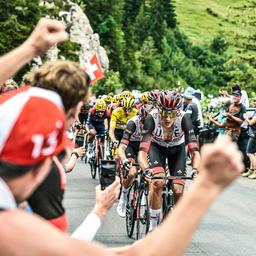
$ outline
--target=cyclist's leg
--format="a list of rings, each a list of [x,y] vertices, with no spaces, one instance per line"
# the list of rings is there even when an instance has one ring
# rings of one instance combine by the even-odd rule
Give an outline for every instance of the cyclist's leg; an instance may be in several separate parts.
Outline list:
[[[120,129],[115,129],[115,133],[114,131],[116,139],[119,141],[119,145],[120,143],[120,142],[123,136],[123,133],[124,131]],[[119,168],[119,160],[118,151],[118,147],[117,147],[114,153],[114,159],[117,163]]]
[[[95,135],[93,134],[88,134],[88,143],[90,144],[94,141],[95,137]],[[96,135],[96,130],[94,126],[95,125],[90,124],[89,126],[89,130],[94,130],[95,132]]]
[[[137,158],[139,150],[139,142],[129,142],[129,143],[126,149],[125,153],[127,158],[131,163],[135,163],[135,159]],[[136,173],[137,171],[135,166],[132,166],[126,178],[123,183],[124,188],[128,189],[131,185],[136,175]]]
[[[96,126],[95,129],[96,129],[96,133],[97,135],[101,135],[101,147],[102,153],[101,151],[102,156],[101,156],[103,159],[104,155],[104,151],[105,135],[105,129],[104,125],[99,125],[101,126]]]
[[[161,180],[153,180],[151,184],[150,185],[150,226],[149,231],[152,231],[157,226],[160,216],[162,209],[162,192],[164,184],[165,183]],[[149,154],[149,157],[150,167],[153,171],[153,175],[161,176],[163,175],[164,176],[165,161],[166,159],[164,155],[163,156],[164,148],[162,151],[160,146],[154,143],[151,143]]]
[[[128,175],[124,175],[124,179],[122,185],[122,190],[119,202],[117,207],[117,211],[119,215],[119,216],[124,217],[125,215],[125,211],[126,207],[128,190],[134,180],[136,173],[136,167],[134,166],[133,165],[129,171]],[[125,152],[127,159],[133,163],[135,163],[135,158],[136,158],[139,151],[139,142],[129,142]]]
[[[186,176],[186,155],[185,144],[182,144],[171,148],[172,153],[168,157],[168,165],[170,172],[171,176]],[[179,179],[173,181],[173,183],[174,203],[176,204],[183,194],[185,182],[185,180]]]
[[[94,151],[93,144],[93,143],[95,139],[95,135],[93,134],[88,134],[87,139],[87,155],[89,159],[93,154],[93,149]],[[89,126],[90,131],[91,130],[95,130],[95,128],[91,123]],[[96,131],[95,132],[96,134]]]

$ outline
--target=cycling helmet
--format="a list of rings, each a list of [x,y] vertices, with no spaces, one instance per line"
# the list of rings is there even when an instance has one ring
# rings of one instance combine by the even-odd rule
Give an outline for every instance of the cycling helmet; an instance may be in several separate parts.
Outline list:
[[[127,98],[124,98],[121,102],[121,106],[125,108],[133,108],[134,106],[134,102],[135,102],[134,98],[129,98],[131,97]]]
[[[104,95],[102,99],[108,104],[112,102],[112,97],[108,95]]]
[[[144,92],[141,96],[141,102],[146,103],[148,103],[148,97],[149,93],[148,92]]]
[[[158,100],[158,96],[160,92],[159,90],[155,89],[156,90],[151,90],[153,91],[149,92],[148,96],[148,100],[152,102],[156,102]]]
[[[97,99],[96,103],[95,104],[96,111],[104,111],[106,108],[106,102],[102,99]]]
[[[133,96],[133,95],[130,91],[126,90],[127,91],[123,91],[120,96],[122,98],[120,99],[128,98],[132,98]]]
[[[173,110],[177,110],[181,108],[182,104],[182,98],[181,96],[178,92],[174,91],[168,90],[166,91],[161,91],[158,98],[158,103],[159,107],[163,109],[164,110],[168,110],[166,111]]]

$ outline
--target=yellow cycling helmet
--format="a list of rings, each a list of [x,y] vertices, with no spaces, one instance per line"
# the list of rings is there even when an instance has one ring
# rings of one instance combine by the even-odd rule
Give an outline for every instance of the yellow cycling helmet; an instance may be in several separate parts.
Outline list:
[[[108,104],[112,102],[113,101],[112,97],[108,95],[104,95],[103,98],[104,101]]]
[[[148,92],[144,92],[141,96],[141,102],[146,103],[148,103],[148,97],[149,93]]]
[[[130,91],[126,90],[127,91],[123,91],[120,96],[121,96],[122,99],[127,98],[132,98],[133,96],[133,95]]]
[[[134,107],[135,99],[131,97],[127,97],[129,98],[124,98],[121,102],[123,108],[128,108],[126,109],[133,108]]]
[[[95,105],[96,111],[104,111],[106,108],[106,102],[102,99],[97,99]]]

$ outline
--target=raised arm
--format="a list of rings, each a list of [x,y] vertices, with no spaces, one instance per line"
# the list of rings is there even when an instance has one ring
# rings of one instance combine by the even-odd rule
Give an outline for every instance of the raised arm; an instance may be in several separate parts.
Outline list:
[[[27,40],[21,45],[15,49],[0,58],[0,83],[2,83],[15,74],[20,68],[31,60],[35,57],[45,52],[56,43],[64,41],[68,38],[68,34],[65,32],[64,27],[61,22],[44,18],[42,18],[38,23],[34,30]]]

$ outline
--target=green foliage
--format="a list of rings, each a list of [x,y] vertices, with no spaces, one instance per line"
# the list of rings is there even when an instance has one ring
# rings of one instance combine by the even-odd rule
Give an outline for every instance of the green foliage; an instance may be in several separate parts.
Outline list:
[[[248,0],[242,6],[240,0],[233,1],[229,0],[196,0],[192,1],[170,0],[74,0],[78,4],[83,8],[89,19],[94,31],[100,35],[101,44],[107,51],[110,62],[110,71],[106,73],[106,79],[97,83],[93,88],[95,94],[104,94],[124,88],[144,90],[149,90],[155,88],[175,88],[179,82],[184,87],[188,85],[202,89],[206,94],[215,92],[222,88],[227,88],[233,83],[238,81],[249,93],[254,90],[256,79],[255,71],[256,65],[256,36],[255,32],[256,20],[253,10],[256,6],[255,1]],[[32,1],[24,0],[8,0],[0,2],[0,9],[2,13],[0,20],[0,53],[2,54],[21,44],[27,37],[41,16],[57,17],[59,11],[68,9],[67,1],[53,0],[56,6],[52,9],[48,9],[44,6],[39,5],[39,0]],[[60,56],[76,61],[79,47],[76,43],[66,42],[59,45]],[[18,74],[19,79],[27,67]]]
[[[97,82],[92,88],[92,92],[97,96],[99,95],[103,95],[107,94],[111,92],[116,93],[119,91],[121,91],[121,89],[123,86],[122,81],[121,81],[119,72],[110,71],[106,71],[108,72],[105,72],[105,79]]]

